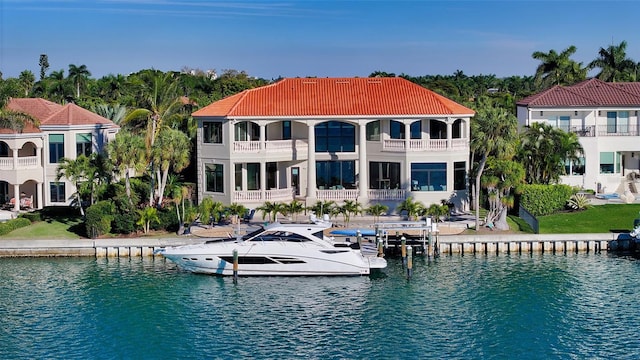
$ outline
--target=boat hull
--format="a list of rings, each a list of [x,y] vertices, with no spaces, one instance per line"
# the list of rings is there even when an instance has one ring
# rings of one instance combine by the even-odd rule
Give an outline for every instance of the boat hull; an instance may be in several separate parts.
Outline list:
[[[165,249],[160,253],[183,269],[191,272],[227,276],[234,275],[233,262],[233,254],[235,249],[238,254],[238,262],[237,275],[242,276],[356,276],[369,275],[372,269],[380,269],[386,267],[386,261],[382,258],[364,256],[359,251],[348,248],[325,248],[306,243],[301,243],[294,246],[290,243],[285,244],[277,242],[257,242],[245,243],[224,242],[220,243],[193,245]]]

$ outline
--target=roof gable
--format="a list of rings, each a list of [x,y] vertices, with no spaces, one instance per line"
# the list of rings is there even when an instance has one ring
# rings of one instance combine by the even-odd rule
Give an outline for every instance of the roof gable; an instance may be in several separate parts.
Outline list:
[[[193,113],[193,116],[217,116],[224,117],[247,116],[261,117],[352,116],[435,115],[473,115],[474,111],[418,85],[402,78],[287,78],[276,83],[242,92],[213,103]]]

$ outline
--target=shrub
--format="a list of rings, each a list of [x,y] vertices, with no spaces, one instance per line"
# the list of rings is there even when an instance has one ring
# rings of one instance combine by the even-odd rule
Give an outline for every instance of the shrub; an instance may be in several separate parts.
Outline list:
[[[552,185],[545,185],[536,184],[532,185],[524,185],[520,200],[520,205],[529,211],[533,216],[542,216],[551,214],[564,209],[568,199],[569,199],[574,192],[571,186],[558,184]]]
[[[86,215],[85,224],[87,233],[91,238],[95,238],[101,235],[108,234],[111,230],[111,224],[114,218],[113,214],[115,210],[115,207],[111,201],[100,201],[86,209]]]
[[[2,223],[0,223],[0,235],[5,235],[19,228],[25,227],[31,225],[31,221],[25,218],[18,218],[16,219],[12,219]]]
[[[19,215],[19,218],[23,218],[28,219],[31,223],[39,221],[42,221],[42,217],[40,212],[27,212],[29,213],[24,213]]]

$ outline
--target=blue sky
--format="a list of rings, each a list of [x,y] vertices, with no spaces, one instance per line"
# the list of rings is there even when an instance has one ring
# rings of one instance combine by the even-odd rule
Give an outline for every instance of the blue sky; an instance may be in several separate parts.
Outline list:
[[[143,69],[178,70],[184,68],[245,70],[249,75],[268,79],[280,77],[315,76],[323,77],[366,76],[377,70],[411,75],[450,74],[460,69],[468,75],[494,74],[500,77],[515,75],[533,75],[538,62],[530,57],[534,51],[561,51],[573,44],[578,50],[573,59],[587,63],[596,58],[600,48],[627,40],[627,56],[640,62],[640,42],[636,17],[640,12],[640,1],[378,1],[306,1],[286,0],[264,1],[150,0],[0,0],[0,69],[5,77],[16,77],[22,70],[30,70],[39,76],[39,54],[48,54],[51,71],[65,69],[65,75],[69,64],[86,65],[95,78],[110,74],[126,74]]]

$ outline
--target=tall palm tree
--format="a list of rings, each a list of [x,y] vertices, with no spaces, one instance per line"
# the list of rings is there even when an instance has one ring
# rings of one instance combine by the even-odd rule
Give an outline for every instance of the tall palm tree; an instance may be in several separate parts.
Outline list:
[[[596,77],[601,80],[609,82],[624,81],[636,81],[637,64],[632,60],[627,58],[626,51],[627,42],[623,41],[618,45],[611,45],[606,49],[600,48],[599,53],[599,57],[591,62],[588,67],[591,69],[600,68],[601,70]]]
[[[471,140],[470,147],[474,157],[479,159],[476,168],[475,190],[474,197],[476,232],[479,228],[479,201],[481,185],[481,179],[488,157],[492,155],[498,158],[510,157],[515,153],[517,142],[517,120],[515,116],[505,109],[494,105],[486,98],[480,98],[476,107],[476,113],[471,124]]]
[[[537,67],[534,79],[536,84],[542,89],[550,87],[554,85],[570,85],[585,79],[588,69],[582,66],[583,65],[569,58],[576,52],[577,48],[572,45],[558,54],[555,50],[551,50],[547,53],[537,51],[532,54],[533,58],[542,62]]]
[[[156,142],[153,147],[152,152],[152,162],[157,165],[155,174],[157,183],[157,189],[158,199],[157,204],[162,205],[164,191],[167,181],[168,174],[170,170],[177,174],[188,166],[190,161],[191,143],[187,135],[178,130],[166,128],[160,132]]]
[[[131,193],[131,188],[130,179],[132,170],[136,172],[144,170],[146,166],[146,155],[144,143],[144,139],[127,131],[122,130],[116,135],[115,139],[107,144],[107,152],[114,164],[116,172],[121,175],[124,174],[125,180],[125,187],[127,196],[131,205],[133,205]]]
[[[35,83],[35,75],[29,70],[25,70],[20,73],[18,80],[21,87],[24,92],[24,97],[28,96]]]
[[[77,66],[73,64],[69,64],[68,79],[75,85],[76,91],[76,98],[80,98],[80,88],[84,85],[91,74],[91,72],[87,69],[86,65]]]

